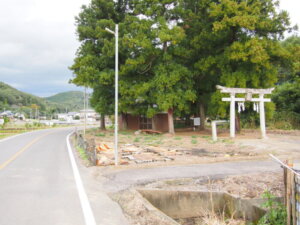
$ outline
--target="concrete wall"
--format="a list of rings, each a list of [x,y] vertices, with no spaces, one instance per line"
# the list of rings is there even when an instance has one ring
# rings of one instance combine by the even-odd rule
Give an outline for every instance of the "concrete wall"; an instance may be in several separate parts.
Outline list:
[[[226,193],[218,192],[183,191],[141,189],[137,191],[139,191],[143,197],[147,199],[154,206],[163,212],[170,217],[174,219],[180,219],[196,217],[200,217],[203,212],[214,209],[214,212],[222,214],[224,213],[229,217],[233,216],[235,218],[245,218],[250,221],[254,222],[259,220],[265,213],[264,210],[254,205],[250,201],[243,199],[237,198]]]

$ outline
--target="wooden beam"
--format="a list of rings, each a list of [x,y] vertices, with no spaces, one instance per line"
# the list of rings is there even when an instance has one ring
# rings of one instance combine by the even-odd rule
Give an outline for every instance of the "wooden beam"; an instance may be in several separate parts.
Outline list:
[[[246,101],[245,98],[235,98],[234,100],[238,102],[244,102]],[[259,102],[262,100],[259,98],[251,98],[253,99],[249,102]],[[222,98],[222,101],[231,101],[231,98]],[[263,102],[271,102],[271,99],[265,98],[267,99],[263,99]]]
[[[230,93],[239,94],[237,93],[244,94],[248,93],[255,94],[271,94],[272,92],[275,88],[261,89],[244,88],[233,88],[225,87],[218,85],[215,87],[221,91],[221,93]]]

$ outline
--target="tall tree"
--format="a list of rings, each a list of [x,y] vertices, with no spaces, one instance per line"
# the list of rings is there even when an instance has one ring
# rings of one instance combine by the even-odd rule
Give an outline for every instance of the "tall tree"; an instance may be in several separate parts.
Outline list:
[[[148,117],[152,117],[156,112],[163,111],[168,112],[169,133],[174,133],[174,114],[189,110],[188,106],[190,102],[195,100],[196,95],[192,87],[193,83],[193,75],[184,64],[186,57],[186,50],[181,45],[185,37],[184,29],[179,25],[180,21],[180,17],[178,17],[178,11],[182,10],[180,1],[168,0],[157,0],[153,1],[147,0],[132,1],[134,15],[126,17],[126,28],[127,37],[123,40],[125,45],[130,51],[127,59],[125,63],[121,68],[121,73],[123,80],[121,87],[121,93],[125,99],[124,100],[125,105],[130,108],[134,108],[137,104],[141,106],[144,112]]]
[[[278,1],[270,0],[256,0],[240,1],[236,0],[200,1],[187,1],[184,20],[189,48],[192,49],[191,68],[193,67],[195,76],[194,83],[197,94],[197,100],[208,99],[209,114],[213,117],[218,115],[222,117],[227,116],[226,103],[220,101],[220,93],[216,92],[215,85],[220,84],[231,87],[265,88],[273,86],[277,80],[278,70],[281,64],[286,58],[286,53],[279,42],[283,37],[284,32],[292,29],[290,26],[288,16],[286,11],[277,11]]]
[[[113,30],[114,25],[118,20],[118,15],[115,9],[115,2],[112,0],[92,0],[88,6],[83,6],[81,12],[77,18],[76,16],[77,34],[78,38],[81,43],[81,45],[78,50],[73,64],[70,68],[76,76],[70,81],[80,86],[90,87],[94,90],[91,101],[92,105],[101,115],[101,127],[105,128],[104,119],[103,121],[104,116],[112,113],[111,108],[113,104],[114,94],[112,90],[114,87],[114,39],[111,34],[110,34],[105,31],[105,27],[109,27]]]

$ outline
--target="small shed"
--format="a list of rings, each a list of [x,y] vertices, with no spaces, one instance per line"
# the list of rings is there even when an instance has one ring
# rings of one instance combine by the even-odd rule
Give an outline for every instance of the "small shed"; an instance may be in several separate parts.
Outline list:
[[[119,123],[119,127],[122,129],[137,130],[146,129],[150,129],[162,132],[168,132],[168,117],[167,113],[158,113],[152,118],[147,118],[146,116],[140,115],[133,115],[129,113],[124,113],[120,115]]]

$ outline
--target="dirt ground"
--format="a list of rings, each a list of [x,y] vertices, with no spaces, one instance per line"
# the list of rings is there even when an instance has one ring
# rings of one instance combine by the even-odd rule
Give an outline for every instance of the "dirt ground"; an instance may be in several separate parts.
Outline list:
[[[298,158],[300,155],[300,131],[282,131],[278,130],[272,131],[268,131],[268,138],[260,139],[260,130],[244,130],[233,139],[228,137],[230,133],[226,130],[220,130],[218,136],[218,141],[215,142],[211,140],[211,136],[210,129],[202,132],[196,131],[185,131],[177,132],[174,136],[167,134],[158,135],[144,134],[139,132],[127,131],[123,131],[119,132],[119,151],[122,151],[120,162],[127,167],[143,167],[163,165],[171,165],[188,164],[205,163],[227,161],[250,160],[264,159],[269,158],[269,154],[274,154],[284,159],[289,158]],[[96,129],[92,129],[87,132],[87,139],[95,139],[98,155],[98,166],[105,166],[113,165],[114,161],[113,136],[113,132],[108,130],[104,132]]]
[[[210,179],[206,178],[192,179],[180,179],[159,181],[139,186],[138,188],[162,189],[167,190],[215,191],[226,192],[235,196],[247,199],[261,198],[262,194],[266,191],[268,191],[277,197],[282,197],[284,188],[283,177],[282,173],[266,173],[264,174],[251,174],[239,176],[230,176],[223,178]],[[147,205],[144,199],[133,189],[128,190],[113,194],[112,198],[120,204],[126,217],[131,225],[154,225],[158,224],[167,225],[173,225],[167,220],[163,220],[154,213]],[[247,224],[242,220],[236,220],[228,218],[222,218],[222,216],[207,212],[206,217],[176,220],[178,223],[184,225],[220,225],[224,224],[231,225],[240,224],[238,225]]]
[[[143,187],[149,188],[162,189],[188,191],[210,191],[225,192],[235,196],[247,199],[260,198],[266,190],[272,194],[277,197],[282,197],[284,188],[283,177],[283,173],[270,173],[259,174],[255,174],[230,176],[224,178],[210,179],[206,177],[197,179],[180,179],[160,181],[153,183],[148,184]]]

